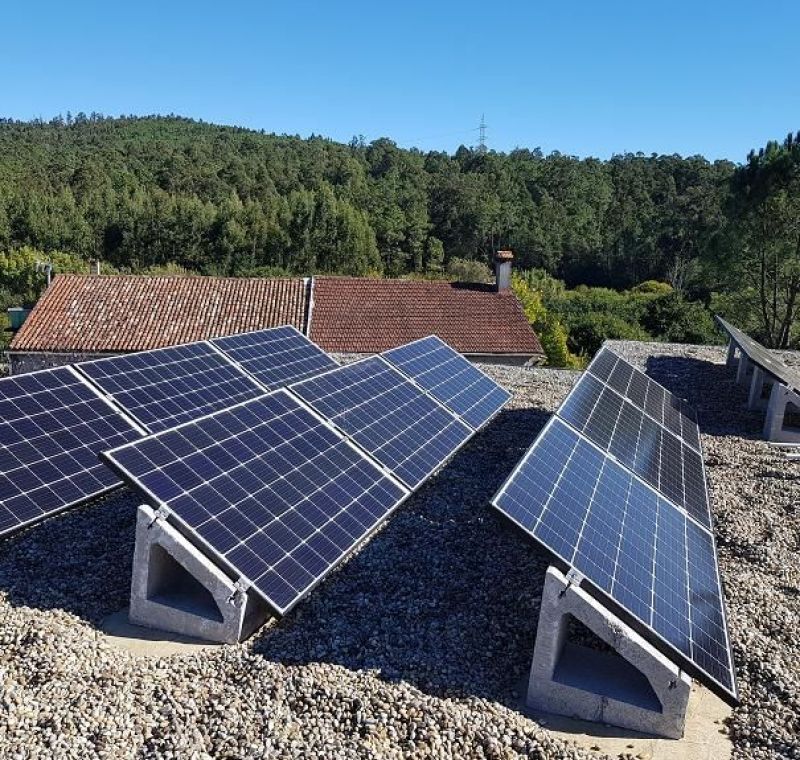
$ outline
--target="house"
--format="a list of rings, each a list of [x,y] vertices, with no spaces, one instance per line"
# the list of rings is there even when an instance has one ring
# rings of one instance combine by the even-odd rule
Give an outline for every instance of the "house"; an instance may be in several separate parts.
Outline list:
[[[290,323],[305,333],[307,327],[310,281],[306,278],[234,278],[186,276],[79,275],[56,275],[12,340],[7,353],[13,374],[110,355],[151,349]]]
[[[434,333],[471,358],[519,365],[543,357],[542,348],[510,287],[511,253],[499,252],[496,262],[496,284],[481,285],[446,282],[337,277],[291,278],[232,278],[195,276],[57,275],[13,338],[8,353],[12,374],[103,356],[150,349],[291,323],[331,353],[374,353]]]
[[[328,352],[371,354],[432,334],[437,335],[457,350],[473,359],[510,364],[523,364],[544,354],[538,338],[528,323],[518,300],[510,288],[510,254],[503,252],[505,257],[496,259],[496,284],[490,285],[434,281],[333,277],[314,277],[310,338]]]

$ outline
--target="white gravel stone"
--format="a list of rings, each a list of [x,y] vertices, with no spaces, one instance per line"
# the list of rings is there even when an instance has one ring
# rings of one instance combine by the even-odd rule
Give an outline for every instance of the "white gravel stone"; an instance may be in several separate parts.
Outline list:
[[[322,584],[283,621],[266,627],[247,643],[161,658],[139,658],[111,646],[98,635],[98,622],[127,604],[137,497],[126,491],[40,524],[0,544],[0,758],[290,758],[579,758],[593,755],[552,737],[544,727],[514,710],[531,657],[546,557],[490,510],[489,500],[578,375],[570,372],[490,366],[486,370],[515,393],[507,409],[391,518],[385,528],[357,555]],[[800,729],[800,564],[798,540],[799,465],[789,463],[757,438],[760,418],[743,410],[744,392],[734,385],[721,348],[615,343],[615,347],[699,408],[742,702],[728,727],[739,758],[798,758]]]

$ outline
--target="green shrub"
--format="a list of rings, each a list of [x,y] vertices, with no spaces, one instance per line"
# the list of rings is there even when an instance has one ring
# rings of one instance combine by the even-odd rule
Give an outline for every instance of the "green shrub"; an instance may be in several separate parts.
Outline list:
[[[674,292],[670,284],[654,280],[647,280],[632,287],[629,292],[637,294],[663,295]]]
[[[714,324],[711,314],[701,303],[688,301],[674,291],[655,299],[649,303],[642,320],[642,326],[658,339],[670,342],[707,344],[720,342],[721,337]]]
[[[491,277],[491,272],[488,266],[484,262],[455,257],[449,260],[447,264],[447,273],[451,279],[462,282],[468,282],[485,283],[489,281]]]
[[[611,339],[646,341],[653,339],[640,325],[630,323],[613,314],[598,312],[588,312],[577,318],[570,324],[568,344],[571,351],[589,358],[599,350],[604,340]]]
[[[537,334],[539,338],[547,358],[547,366],[578,368],[579,362],[576,357],[572,356],[567,345],[567,332],[556,317],[550,313],[544,305],[541,294],[530,287],[528,280],[515,274],[512,278],[512,287],[514,292],[521,304],[527,319]]]

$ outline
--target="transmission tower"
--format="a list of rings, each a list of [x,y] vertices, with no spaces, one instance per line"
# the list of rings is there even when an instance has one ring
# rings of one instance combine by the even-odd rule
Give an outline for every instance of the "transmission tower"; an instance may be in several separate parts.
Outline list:
[[[487,126],[485,121],[484,114],[482,114],[481,119],[478,130],[479,130],[479,137],[478,152],[482,154],[487,152],[486,141],[486,134]]]

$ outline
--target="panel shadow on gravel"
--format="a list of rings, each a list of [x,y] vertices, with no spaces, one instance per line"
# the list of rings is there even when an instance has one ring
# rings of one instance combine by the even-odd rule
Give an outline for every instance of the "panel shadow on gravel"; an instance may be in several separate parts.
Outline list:
[[[108,615],[127,605],[129,598],[135,531],[136,508],[142,499],[124,488],[82,507],[73,508],[0,541],[0,594],[4,594],[10,604],[43,610],[58,609],[71,613],[95,625]]]
[[[691,404],[698,411],[698,419],[701,432],[718,436],[734,435],[739,436],[760,437],[763,425],[764,411],[748,411],[746,407],[749,387],[740,386],[735,383],[735,370],[724,365],[690,357],[659,355],[648,358],[646,366],[648,376]]]
[[[320,586],[278,625],[262,631],[253,642],[254,652],[285,665],[324,661],[356,670],[378,670],[385,680],[403,680],[435,696],[480,696],[509,704],[518,699],[519,684],[530,666],[544,575],[547,559],[490,507],[490,500],[551,415],[536,409],[505,410],[432,480],[408,500],[357,556]]]

